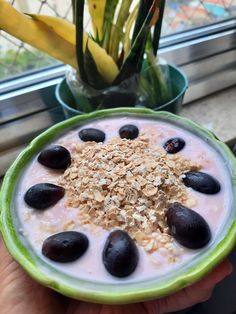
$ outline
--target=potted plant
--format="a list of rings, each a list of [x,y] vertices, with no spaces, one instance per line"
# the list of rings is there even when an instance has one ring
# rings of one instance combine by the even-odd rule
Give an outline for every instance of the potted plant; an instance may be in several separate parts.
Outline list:
[[[69,66],[65,80],[58,86],[56,92],[57,98],[63,107],[67,117],[77,114],[112,107],[127,107],[142,106],[154,109],[162,109],[177,112],[182,101],[187,85],[187,80],[184,74],[177,68],[159,61],[157,57],[164,9],[166,0],[72,0],[73,12],[73,23],[55,17],[31,14],[22,14],[16,10],[8,3],[2,0],[0,4],[0,28],[21,40],[37,48],[62,61]]]

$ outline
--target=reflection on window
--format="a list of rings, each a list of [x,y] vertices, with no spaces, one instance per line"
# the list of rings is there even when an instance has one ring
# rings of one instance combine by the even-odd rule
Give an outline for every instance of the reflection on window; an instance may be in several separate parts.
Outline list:
[[[232,17],[236,17],[236,0],[191,0],[166,0],[166,6],[165,17],[163,27],[163,35],[171,34],[177,32],[221,21]],[[41,52],[19,41],[3,32],[0,32],[0,80],[4,79],[33,70],[58,63],[57,61]],[[10,3],[19,10],[23,12],[30,12],[58,16],[70,20],[72,15],[71,6],[71,0],[11,0]]]
[[[210,24],[231,18],[232,17],[236,17],[236,0],[193,0],[192,1],[186,0],[167,0],[164,23],[163,28],[163,35],[170,34],[193,28]]]

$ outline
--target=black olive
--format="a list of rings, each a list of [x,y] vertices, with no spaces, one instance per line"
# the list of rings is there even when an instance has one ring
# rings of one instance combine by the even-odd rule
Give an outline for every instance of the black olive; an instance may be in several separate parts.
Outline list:
[[[199,192],[206,194],[215,194],[219,192],[221,188],[220,183],[214,178],[208,174],[201,172],[187,172],[189,173],[185,173],[185,177],[183,179],[185,186],[190,187]]]
[[[24,197],[25,202],[31,207],[36,209],[40,209],[42,210],[54,205],[64,196],[65,192],[64,188],[61,187],[53,184],[47,183],[41,183],[33,186],[29,188]]]
[[[131,238],[125,231],[120,230],[116,230],[111,232],[107,239],[103,252],[103,262],[108,272],[114,276],[119,277],[124,277],[128,276],[133,273],[137,266],[139,258],[138,250],[135,243]]]
[[[38,158],[38,162],[45,166],[49,168],[65,170],[71,163],[71,157],[70,153],[65,147],[57,145],[55,145],[44,150],[39,154]]]
[[[170,229],[171,233],[174,238],[178,242],[182,245],[187,248],[194,249],[198,249],[203,247],[208,244],[211,238],[211,232],[208,224],[203,217],[196,212],[184,206],[179,203],[173,203],[168,209],[166,216],[167,218],[167,223]]]
[[[48,258],[54,261],[63,263],[72,262],[76,260],[84,254],[88,248],[89,242],[87,236],[82,233],[74,231],[68,231],[55,234],[47,238],[44,242],[42,248],[42,254]]]
[[[91,128],[86,128],[79,131],[79,136],[81,140],[85,142],[89,141],[93,141],[98,143],[100,142],[104,142],[105,140],[105,133],[102,131],[97,129]]]

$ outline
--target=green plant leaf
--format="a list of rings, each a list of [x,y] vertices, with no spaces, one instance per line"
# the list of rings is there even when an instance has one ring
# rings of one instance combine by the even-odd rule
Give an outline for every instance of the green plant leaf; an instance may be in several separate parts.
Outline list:
[[[104,17],[106,5],[109,0],[87,0],[87,4],[92,23],[95,38],[100,42],[102,39],[103,35],[103,31]]]
[[[150,31],[151,23],[153,17],[155,13],[154,6],[156,5],[156,1],[154,0],[153,4],[149,10],[149,11],[137,36],[131,48],[131,50],[124,63],[118,75],[115,80],[114,79],[113,85],[117,85],[121,83],[123,81],[136,74],[141,72],[140,71],[142,66],[143,57],[148,36]]]
[[[83,44],[83,23],[84,9],[84,5],[85,1],[83,0],[76,0],[75,3],[75,11],[76,31],[76,54],[79,71],[80,78],[84,83],[88,84],[88,81],[84,66]]]
[[[132,12],[130,14],[125,25],[125,32],[123,41],[124,59],[127,57],[131,47],[131,35],[130,37],[132,27],[135,22],[138,12],[138,3],[134,8]]]
[[[108,53],[109,51],[109,45],[111,33],[112,25],[113,25],[113,21],[116,9],[119,2],[119,0],[108,0],[106,4],[105,10],[105,14],[103,27],[103,47]]]
[[[119,69],[122,67],[123,62],[125,54],[124,49],[122,49],[122,50],[117,61],[117,65]]]
[[[72,10],[73,20],[74,25],[75,23],[75,10],[76,0],[71,0]]]
[[[104,88],[108,87],[107,83],[104,80],[98,71],[96,64],[91,53],[88,48],[88,45],[86,45],[86,47],[84,55],[84,65],[86,72],[89,85],[94,88],[98,90],[104,89]]]
[[[156,56],[159,48],[159,44],[161,33],[163,17],[164,14],[165,4],[166,1],[164,0],[160,0],[158,5],[159,9],[159,18],[154,28],[153,39],[152,39],[154,55]]]
[[[133,45],[135,41],[147,18],[151,9],[156,1],[157,0],[141,0],[139,6],[138,15],[135,24],[132,39],[132,45]]]
[[[109,53],[113,58],[116,62],[117,62],[119,55],[119,44],[122,39],[123,35],[124,37],[123,31],[123,27],[129,16],[129,10],[132,3],[132,0],[124,0],[126,1],[122,1],[118,16],[115,25],[113,25],[111,32],[110,45],[109,49]]]
[[[162,68],[160,64],[158,64],[158,61],[152,50],[148,51],[146,51],[147,58],[147,62],[148,66],[144,71],[144,76],[146,76],[149,81],[150,85],[154,88],[149,90],[149,94],[150,100],[151,98],[156,102],[152,103],[156,106],[152,108],[154,108],[158,106],[158,105],[162,105],[170,100],[171,96],[169,91],[167,79],[164,74]],[[146,72],[147,75],[145,75]],[[151,104],[151,100],[150,101]]]
[[[89,113],[94,111],[95,109],[91,104],[89,99],[85,96],[81,94],[77,96],[77,103],[80,104],[76,106],[76,109],[80,111],[80,112]]]

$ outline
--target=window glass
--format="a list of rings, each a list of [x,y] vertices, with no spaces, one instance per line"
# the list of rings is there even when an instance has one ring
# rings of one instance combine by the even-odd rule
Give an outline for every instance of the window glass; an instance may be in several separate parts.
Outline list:
[[[9,35],[2,31],[0,31],[0,80],[6,79],[16,75],[24,74],[29,71],[36,70],[48,66],[59,64],[59,62],[46,54],[38,50],[33,48]],[[12,1],[7,1],[10,3],[18,10],[22,12],[30,12],[36,14],[40,14],[51,15],[71,20],[72,15],[71,4],[71,0],[14,0]]]
[[[165,13],[164,24],[162,30],[164,35],[182,31],[206,25],[211,24],[231,18],[236,16],[236,0],[192,0],[193,1],[185,0],[167,0],[166,3],[167,3]]]
[[[213,23],[234,17],[236,16],[236,0],[209,0],[205,1],[201,0],[195,0],[191,1],[187,0],[167,0],[166,5],[165,16],[163,24],[162,35],[166,35],[201,26]],[[0,80],[6,79],[11,77],[44,67],[56,64],[58,64],[58,61],[20,41],[7,34],[0,30]],[[29,12],[56,16],[71,20],[72,15],[71,4],[71,0],[11,0],[10,3],[17,9],[23,12]]]

